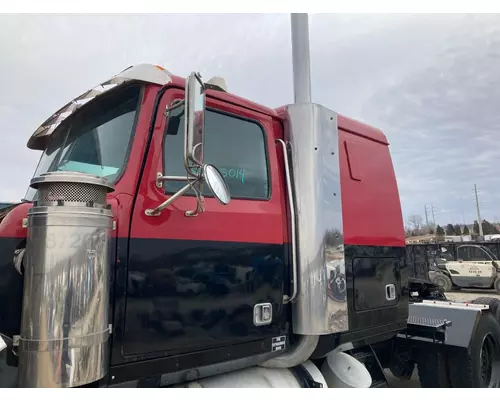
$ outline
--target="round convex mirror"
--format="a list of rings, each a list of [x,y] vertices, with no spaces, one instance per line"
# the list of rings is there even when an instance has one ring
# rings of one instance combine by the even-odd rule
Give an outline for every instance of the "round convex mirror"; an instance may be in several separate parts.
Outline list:
[[[203,165],[203,175],[204,179],[213,195],[223,204],[226,205],[230,202],[230,193],[226,183],[222,175],[215,166],[209,164]]]

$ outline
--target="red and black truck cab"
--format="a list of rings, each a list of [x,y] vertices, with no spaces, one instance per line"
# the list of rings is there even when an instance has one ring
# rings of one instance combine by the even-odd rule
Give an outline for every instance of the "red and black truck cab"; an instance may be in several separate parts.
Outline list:
[[[157,175],[185,175],[182,162],[184,116],[181,108],[164,115],[165,108],[184,97],[184,79],[172,76],[168,85],[132,82],[101,95],[99,99],[77,111],[71,120],[83,122],[97,114],[104,124],[123,115],[133,116],[131,123],[112,136],[124,153],[114,175],[115,191],[108,195],[115,221],[112,244],[111,323],[113,327],[109,376],[101,384],[108,385],[154,377],[164,384],[183,380],[185,375],[215,364],[220,372],[235,360],[243,360],[240,367],[258,364],[283,351],[282,337],[291,338],[290,305],[283,305],[283,297],[288,293],[291,267],[290,232],[283,157],[276,144],[276,139],[284,139],[284,123],[281,113],[219,90],[208,90],[204,155],[206,162],[213,163],[225,176],[233,199],[224,207],[206,192],[204,202],[205,212],[189,218],[184,212],[196,209],[196,197],[191,193],[181,197],[158,216],[147,216],[144,211],[158,206],[177,190],[176,182],[157,183]],[[408,279],[404,260],[405,242],[398,191],[387,141],[382,132],[339,115],[338,122],[343,223],[349,332],[322,336],[315,355],[320,357],[341,343],[384,338],[404,328],[408,314]],[[21,315],[22,277],[13,265],[14,251],[25,247],[26,229],[23,224],[31,203],[22,203],[15,208],[0,222],[0,303],[9,306],[0,308],[0,332],[10,337],[18,333]],[[261,325],[254,324],[255,304],[272,304],[272,323]],[[93,156],[82,150],[79,161]],[[395,281],[394,293],[385,294]]]

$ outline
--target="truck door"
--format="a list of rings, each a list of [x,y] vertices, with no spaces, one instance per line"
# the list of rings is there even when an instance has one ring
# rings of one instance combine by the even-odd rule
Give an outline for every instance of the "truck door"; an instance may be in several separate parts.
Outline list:
[[[183,186],[183,182],[169,181],[156,185],[157,173],[170,176],[187,176],[183,164],[184,122],[184,106],[180,107],[168,113],[168,118],[163,115],[163,110],[175,100],[184,97],[181,89],[169,89],[163,97],[132,214],[128,266],[128,284],[122,351],[124,355],[146,355],[145,358],[175,355],[234,344],[267,340],[283,333],[284,317],[282,302],[285,265],[283,210],[284,199],[275,150],[272,117],[207,96],[207,111],[205,117],[204,162],[214,164],[224,175],[232,196],[230,204],[224,207],[204,189],[205,212],[193,217],[187,217],[185,211],[196,209],[196,198],[192,192],[178,199],[158,216],[145,216],[146,209],[156,207]],[[259,304],[271,305],[272,319],[262,325],[254,317],[254,307]]]

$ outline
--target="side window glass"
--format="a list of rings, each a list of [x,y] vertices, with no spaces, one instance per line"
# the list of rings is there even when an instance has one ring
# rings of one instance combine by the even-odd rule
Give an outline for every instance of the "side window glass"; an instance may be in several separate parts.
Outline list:
[[[471,257],[471,261],[483,261],[491,259],[489,258],[484,250],[480,248],[475,247],[471,249],[472,251]]]
[[[458,260],[466,261],[470,261],[470,259],[468,249],[467,247],[460,247],[458,250]]]
[[[264,131],[259,124],[219,112],[207,110],[205,117],[204,162],[215,165],[222,173],[229,187],[232,198],[249,199],[269,199],[269,189],[268,166]],[[183,163],[184,129],[184,110],[182,106],[170,112],[164,139],[164,174],[170,176],[185,176],[186,174]],[[174,193],[186,183],[167,181],[164,185],[166,193]],[[208,189],[205,186],[203,196],[212,197]]]

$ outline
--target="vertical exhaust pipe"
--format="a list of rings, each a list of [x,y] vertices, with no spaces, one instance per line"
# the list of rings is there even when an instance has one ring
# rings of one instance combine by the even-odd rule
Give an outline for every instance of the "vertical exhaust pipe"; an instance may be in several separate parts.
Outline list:
[[[311,84],[310,61],[309,33],[308,22],[308,14],[302,14],[291,14],[291,28],[292,50],[293,74],[294,96],[294,103],[311,103]]]
[[[294,101],[296,104],[303,103],[311,103],[311,89],[310,56],[309,39],[308,14],[300,13],[291,13],[291,29],[292,51],[293,73]],[[319,339],[319,335],[298,335],[295,343],[288,351],[281,355],[263,363],[262,366],[268,368],[291,368],[301,364],[310,358],[317,346]],[[293,279],[299,279],[296,275]],[[295,218],[294,214],[291,218]],[[296,238],[291,239],[296,240]]]

